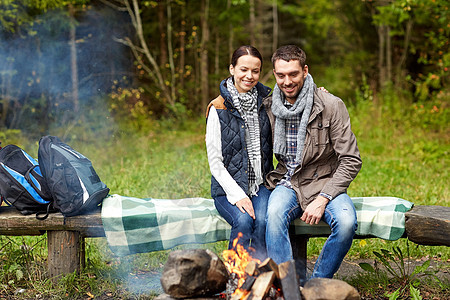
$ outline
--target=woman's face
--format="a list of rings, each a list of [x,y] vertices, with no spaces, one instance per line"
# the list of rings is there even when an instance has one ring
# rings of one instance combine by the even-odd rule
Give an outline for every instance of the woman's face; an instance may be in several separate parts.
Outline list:
[[[258,82],[260,76],[261,68],[261,62],[259,58],[249,55],[244,55],[239,58],[235,66],[231,65],[230,66],[229,70],[234,79],[235,86],[239,93],[245,93],[251,90]]]

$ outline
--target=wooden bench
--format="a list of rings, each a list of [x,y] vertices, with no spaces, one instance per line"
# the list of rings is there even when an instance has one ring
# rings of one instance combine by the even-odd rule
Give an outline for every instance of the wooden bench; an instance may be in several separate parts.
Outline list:
[[[50,214],[46,221],[37,220],[34,215],[25,216],[20,214],[15,208],[1,206],[0,211],[0,235],[19,236],[32,236],[47,233],[48,253],[48,273],[50,278],[56,278],[61,275],[65,275],[75,271],[79,272],[85,263],[85,238],[105,237],[105,233],[103,229],[100,210],[86,215],[65,218],[59,213]],[[422,206],[418,205],[405,214],[405,226],[406,230],[404,236],[415,243],[423,245],[441,245],[450,246],[450,207],[436,206]],[[305,234],[299,235],[291,231],[291,239],[294,256],[303,259],[306,263],[307,253],[307,242],[310,237],[325,237],[329,233],[316,234]],[[358,236],[355,238],[373,238],[370,236]]]

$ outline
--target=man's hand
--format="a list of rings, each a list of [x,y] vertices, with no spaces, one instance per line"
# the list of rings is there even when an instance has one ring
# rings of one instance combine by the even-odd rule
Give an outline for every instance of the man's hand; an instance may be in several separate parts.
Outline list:
[[[253,206],[251,200],[247,197],[237,201],[235,205],[240,209],[242,213],[246,213],[247,212],[254,220],[255,218],[255,216]]]
[[[325,208],[329,201],[328,199],[324,197],[319,195],[316,199],[307,206],[301,218],[305,223],[313,225],[314,224],[318,224],[322,217],[325,210]]]

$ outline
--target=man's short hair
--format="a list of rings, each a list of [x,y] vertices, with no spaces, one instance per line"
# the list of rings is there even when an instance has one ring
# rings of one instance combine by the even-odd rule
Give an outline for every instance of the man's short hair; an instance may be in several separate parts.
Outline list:
[[[271,60],[274,68],[275,66],[275,62],[280,59],[284,60],[288,62],[292,60],[297,60],[299,61],[302,68],[304,68],[306,64],[306,53],[299,47],[295,45],[287,45],[279,47],[272,56]]]

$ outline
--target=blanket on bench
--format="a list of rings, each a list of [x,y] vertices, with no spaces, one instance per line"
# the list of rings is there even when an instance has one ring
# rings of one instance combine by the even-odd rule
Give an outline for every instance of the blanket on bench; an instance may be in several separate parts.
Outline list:
[[[120,256],[170,249],[176,246],[186,244],[202,244],[228,240],[231,226],[221,217],[215,208],[213,199],[199,198],[171,199],[160,199],[128,197],[115,194],[104,199],[101,213],[103,225],[109,247],[115,255]],[[363,236],[373,236],[389,240],[395,240],[403,236],[405,220],[404,213],[413,207],[413,203],[399,198],[391,197],[354,197],[353,201],[357,212],[358,226],[356,234]],[[296,220],[292,225],[296,234],[305,235],[326,235],[330,233],[330,227],[323,221],[317,225],[309,225],[300,220]]]

